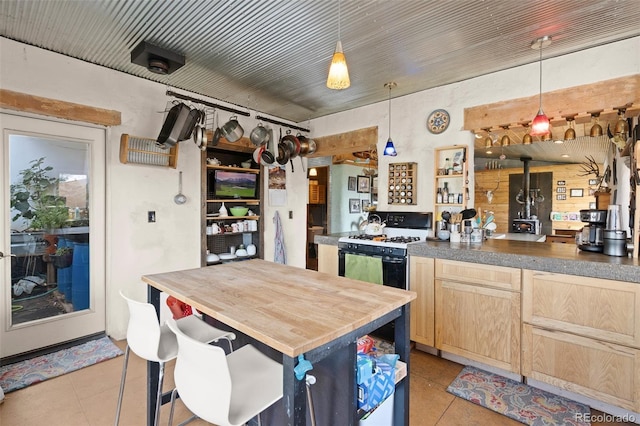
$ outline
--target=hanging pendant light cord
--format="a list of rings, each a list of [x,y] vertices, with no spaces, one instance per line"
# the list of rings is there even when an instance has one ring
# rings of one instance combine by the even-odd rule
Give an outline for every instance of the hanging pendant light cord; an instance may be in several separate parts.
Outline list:
[[[339,8],[338,25],[338,40],[341,41],[341,3],[339,0]]]
[[[542,51],[543,47],[541,41],[540,50],[540,58],[539,63],[540,73],[539,71],[540,76],[540,80],[539,99],[539,108],[541,111],[542,107]]]
[[[389,111],[388,116],[389,124],[388,124],[389,140],[391,137],[390,133],[391,127],[391,109],[390,100],[391,86],[393,85],[389,84],[389,90],[388,105]]]

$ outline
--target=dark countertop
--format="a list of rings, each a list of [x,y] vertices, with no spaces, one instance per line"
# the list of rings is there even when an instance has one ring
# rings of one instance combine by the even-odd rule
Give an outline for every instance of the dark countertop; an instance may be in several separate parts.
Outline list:
[[[455,260],[465,262],[478,263],[556,273],[640,283],[640,260],[627,257],[617,257],[596,253],[581,251],[573,244],[545,243],[497,239],[485,240],[482,244],[452,243],[445,241],[429,241],[422,243],[409,244],[408,255]],[[349,233],[315,236],[315,244],[337,245],[339,237],[355,233]]]

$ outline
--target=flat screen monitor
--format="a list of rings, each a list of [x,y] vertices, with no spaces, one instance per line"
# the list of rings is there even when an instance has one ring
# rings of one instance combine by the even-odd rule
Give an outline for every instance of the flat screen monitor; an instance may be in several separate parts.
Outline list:
[[[209,195],[216,199],[258,199],[258,174],[249,172],[241,171],[213,170],[213,175],[209,179]]]

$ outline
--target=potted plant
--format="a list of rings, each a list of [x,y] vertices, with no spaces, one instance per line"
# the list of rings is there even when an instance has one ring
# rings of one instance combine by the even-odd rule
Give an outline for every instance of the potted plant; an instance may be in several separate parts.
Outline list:
[[[51,261],[56,268],[61,269],[70,267],[72,265],[73,253],[73,247],[64,246],[66,247],[61,247],[56,250],[55,254],[50,255]]]
[[[14,223],[21,218],[28,221],[27,228],[48,230],[63,227],[68,219],[68,211],[65,198],[56,195],[60,178],[49,176],[54,167],[44,165],[45,156],[30,162],[30,167],[19,172],[21,180],[10,186],[10,206],[18,212],[11,218]]]

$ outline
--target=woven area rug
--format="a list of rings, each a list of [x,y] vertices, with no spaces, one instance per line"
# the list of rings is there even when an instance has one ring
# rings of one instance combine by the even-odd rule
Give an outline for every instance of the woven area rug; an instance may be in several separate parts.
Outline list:
[[[42,356],[41,356],[0,367],[0,386],[5,393],[21,389],[30,385],[37,383],[107,360],[123,354],[123,353],[107,336]]]
[[[590,411],[589,406],[550,393],[504,377],[469,366],[466,366],[447,389],[448,392],[481,406],[485,407],[522,423],[535,426],[552,425],[591,425],[584,419]]]

